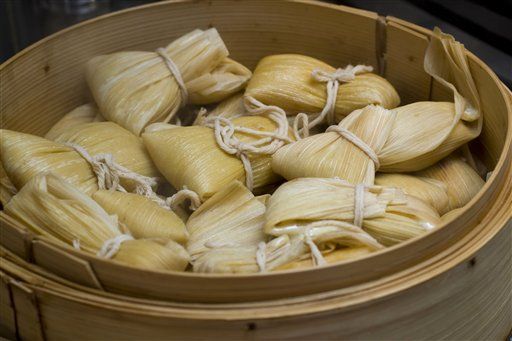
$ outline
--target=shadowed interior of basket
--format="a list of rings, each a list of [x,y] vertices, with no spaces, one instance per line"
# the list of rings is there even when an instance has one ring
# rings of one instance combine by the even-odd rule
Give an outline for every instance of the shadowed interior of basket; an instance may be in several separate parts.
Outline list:
[[[426,34],[391,19],[385,22],[374,13],[322,4],[279,1],[216,1],[157,4],[108,16],[84,23],[53,36],[22,52],[3,65],[0,71],[2,83],[0,91],[1,124],[3,128],[42,135],[59,119],[74,108],[91,100],[84,78],[84,63],[95,55],[125,50],[153,50],[196,28],[217,27],[233,58],[253,69],[259,60],[266,55],[284,53],[297,53],[316,57],[335,67],[342,67],[348,64],[366,64],[374,66],[395,86],[401,96],[403,104],[421,100],[453,100],[453,96],[423,71],[423,57],[429,40]],[[497,80],[477,58],[469,54],[469,64],[482,99],[484,115],[484,127],[481,135],[472,147],[489,170],[493,169],[502,152],[508,127],[506,103]],[[379,60],[384,55],[386,60],[386,68],[379,67]],[[98,277],[110,275],[95,268]],[[150,296],[159,295],[159,288],[153,293],[145,293]],[[190,284],[189,279],[182,283],[184,287]]]

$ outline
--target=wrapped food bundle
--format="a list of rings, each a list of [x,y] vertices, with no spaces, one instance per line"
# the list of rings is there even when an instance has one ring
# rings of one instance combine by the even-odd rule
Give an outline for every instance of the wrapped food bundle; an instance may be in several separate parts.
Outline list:
[[[101,115],[97,107],[93,104],[89,103],[90,104],[85,104],[78,107],[73,110],[60,119],[57,123],[53,125],[51,129],[46,133],[44,137],[50,140],[55,140],[59,136],[66,132],[70,127],[86,123],[99,122],[105,121]]]
[[[235,180],[243,181],[254,189],[276,182],[281,178],[273,173],[271,167],[271,152],[275,146],[272,139],[267,140],[269,151],[254,153],[248,150],[245,161],[238,156],[241,152],[236,148],[242,144],[251,148],[257,142],[261,141],[261,137],[254,133],[267,133],[271,134],[277,130],[281,135],[281,140],[292,138],[286,135],[287,123],[283,128],[275,121],[265,116],[244,116],[222,122],[233,125],[227,127],[232,134],[229,139],[239,144],[228,150],[219,144],[223,142],[221,134],[225,127],[220,125],[212,128],[201,126],[180,127],[159,125],[155,127],[150,126],[142,136],[145,145],[156,165],[166,179],[177,189],[185,187],[197,193],[203,201],[211,196],[230,183]],[[241,131],[235,132],[236,127],[242,127]],[[250,179],[248,179],[248,167],[250,172]]]
[[[111,216],[106,212],[92,199],[58,176],[50,174],[39,174],[31,179],[10,201],[5,207],[5,213],[21,223],[36,234],[45,236],[57,243],[73,247],[103,258],[110,258],[138,268],[160,270],[183,270],[187,267],[189,257],[185,249],[172,240],[136,240],[119,225],[115,216]]]
[[[323,75],[332,75],[336,78],[336,69],[323,62],[311,57],[294,54],[285,54],[268,56],[262,59],[257,66],[245,92],[245,96],[251,96],[265,104],[278,106],[284,110],[290,115],[295,115],[299,113],[320,113],[324,108],[328,99],[326,88],[328,80]],[[400,101],[398,94],[391,84],[385,79],[371,72],[373,68],[365,68],[359,73],[336,86],[336,91],[333,116],[328,123],[333,124],[337,123],[352,111],[362,108],[370,104],[380,105],[385,108],[393,108],[399,105]]]
[[[250,77],[250,71],[232,60],[225,60],[229,52],[215,28],[204,31],[195,30],[175,40],[165,48],[159,49],[155,52],[121,52],[95,57],[87,63],[86,78],[95,100],[105,118],[119,124],[138,136],[148,124],[158,122],[168,122],[175,114],[180,107],[190,101],[194,104],[202,104],[214,102],[240,90]],[[192,81],[193,90],[188,88]]]
[[[259,243],[266,241],[263,230],[266,206],[256,197],[239,181],[234,181],[223,189],[204,202],[190,217],[186,225],[190,234],[187,249],[193,260],[197,258],[211,248],[227,246],[257,247]]]
[[[105,154],[111,154],[116,163],[136,173],[149,177],[158,177],[159,173],[149,156],[143,144],[141,139],[122,127],[112,122],[96,122],[80,124],[69,127],[64,131],[54,137],[53,140],[63,144],[78,145],[85,149],[90,155]]]
[[[98,190],[97,179],[88,162],[77,152],[71,147],[36,136],[8,130],[0,130],[0,142],[1,160],[7,175],[18,190],[20,189],[36,175],[50,171],[55,174],[60,176],[73,185],[85,193],[89,195]]]
[[[316,245],[331,244],[337,244],[345,246],[367,246],[374,250],[387,246],[424,234],[440,224],[440,219],[438,213],[428,205],[415,197],[406,195],[397,188],[376,186],[352,185],[345,181],[337,179],[311,178],[301,178],[285,183],[273,194],[268,203],[266,216],[265,233],[277,236],[285,234],[292,235],[308,235]]]
[[[188,233],[182,220],[172,211],[162,207],[149,198],[137,194],[118,192],[106,190],[99,190],[93,194],[92,198],[107,212],[111,215],[116,215],[120,222],[124,224],[134,238],[156,238],[169,239],[181,244],[185,244],[188,237]]]
[[[477,173],[465,160],[462,156],[453,154],[448,157],[433,165],[421,171],[409,174],[383,173],[377,175],[375,182],[378,185],[400,187],[408,194],[418,197],[428,203],[437,210],[441,216],[454,209],[462,207],[468,203],[484,185],[484,182]]]

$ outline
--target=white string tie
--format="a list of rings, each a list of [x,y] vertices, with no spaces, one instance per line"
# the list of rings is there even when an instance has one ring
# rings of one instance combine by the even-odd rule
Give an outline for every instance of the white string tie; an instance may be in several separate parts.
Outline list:
[[[308,123],[308,118],[306,114],[300,113],[296,116],[294,124],[294,134],[297,140],[309,136],[309,130],[326,120],[328,124],[335,124],[335,117],[336,99],[340,83],[345,83],[354,80],[357,74],[361,73],[372,72],[373,68],[372,66],[362,65],[349,65],[344,68],[339,68],[331,73],[317,69],[313,70],[311,75],[315,81],[327,83],[326,88],[327,96],[325,106],[319,115],[312,121]],[[302,124],[302,128],[298,129],[300,122]]]
[[[229,119],[221,116],[215,116],[210,118],[206,118],[204,125],[214,129],[214,136],[219,147],[227,153],[235,156],[240,159],[243,165],[246,176],[246,186],[249,190],[253,189],[254,184],[252,168],[248,154],[271,155],[284,145],[293,141],[288,136],[288,131],[289,127],[285,112],[281,108],[274,106],[268,106],[258,101],[252,97],[245,97],[245,104],[247,112],[246,116],[255,116],[264,115],[274,122],[277,126],[275,130],[271,132],[257,130],[241,126],[235,126],[231,120],[241,116],[234,116]],[[243,142],[235,136],[235,133],[243,133],[261,138],[250,142]]]
[[[123,243],[127,241],[134,240],[134,239],[131,235],[127,234],[121,234],[104,242],[104,243],[99,251],[98,250],[97,256],[104,258],[109,259],[116,255],[120,248],[122,244]]]
[[[365,185],[363,184],[357,184],[354,189],[355,189],[354,196],[354,224],[358,227],[362,227],[364,216],[364,205]]]
[[[180,89],[181,97],[181,107],[185,106],[188,101],[188,92],[183,79],[180,71],[178,67],[168,55],[166,50],[163,48],[158,48],[155,52],[163,59],[170,72],[176,81]]]
[[[266,243],[262,241],[258,245],[256,255],[256,261],[258,266],[260,270],[260,272],[266,272]]]
[[[375,165],[375,172],[380,168],[380,162],[377,155],[371,147],[366,144],[363,140],[353,133],[345,128],[338,125],[334,125],[327,128],[326,132],[336,132],[357,147],[362,151],[372,160]]]
[[[310,249],[313,262],[315,266],[319,266],[327,264],[322,254],[315,243],[314,242],[311,237],[310,231],[307,231],[305,241],[308,246]]]
[[[191,190],[184,186],[184,188],[176,193],[166,200],[167,205],[172,209],[170,210],[176,211],[178,206],[182,204],[189,199],[190,203],[189,208],[193,211],[197,210],[201,206],[201,201],[199,195],[195,192]]]

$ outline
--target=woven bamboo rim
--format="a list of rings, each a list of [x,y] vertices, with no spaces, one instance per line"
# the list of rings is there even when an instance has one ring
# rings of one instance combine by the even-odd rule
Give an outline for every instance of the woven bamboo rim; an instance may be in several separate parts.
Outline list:
[[[378,66],[403,95],[405,102],[420,98],[443,99],[444,94],[438,85],[425,77],[421,67],[421,52],[428,40],[429,31],[391,17],[383,18],[374,13],[317,2],[303,1],[251,1],[239,2],[227,0],[212,2],[176,1],[153,4],[108,15],[82,23],[51,36],[19,53],[0,67],[0,75],[5,83],[1,90],[2,127],[28,132],[42,133],[63,114],[87,100],[80,66],[93,55],[123,49],[152,49],[193,28],[214,25],[220,30],[235,58],[251,67],[265,54],[294,51],[315,56],[336,66],[355,60]],[[359,290],[369,283],[410,273],[416,284],[438,274],[439,269],[447,270],[468,259],[510,222],[510,195],[512,128],[512,106],[505,89],[491,70],[475,56],[468,52],[470,64],[483,98],[487,124],[481,137],[472,147],[484,157],[484,162],[494,170],[490,179],[457,219],[427,235],[352,262],[346,262],[311,270],[241,276],[149,272],[119,265],[75,251],[70,255],[57,247],[23,232],[23,227],[2,216],[2,244],[25,259],[48,268],[60,275],[95,288],[138,296],[188,302],[227,302],[256,301],[298,296]],[[326,19],[312,26],[308,20],[319,16]],[[433,264],[438,266],[423,277],[418,275]],[[379,57],[386,51],[387,63],[385,70]],[[349,48],[341,52],[332,42]],[[139,31],[127,31],[131,27],[140,27]],[[354,304],[354,300],[343,300],[344,304]],[[172,23],[164,19],[170,17],[177,18]],[[158,37],[148,41],[147,36]]]

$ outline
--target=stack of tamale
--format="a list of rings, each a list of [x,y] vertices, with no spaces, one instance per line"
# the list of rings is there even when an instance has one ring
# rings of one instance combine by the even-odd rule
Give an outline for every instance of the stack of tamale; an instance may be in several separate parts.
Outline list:
[[[306,268],[352,260],[423,235],[439,227],[463,210],[485,183],[467,160],[468,142],[480,135],[483,117],[478,94],[461,44],[436,29],[425,56],[425,71],[454,94],[451,102],[423,101],[400,106],[399,94],[386,79],[372,72],[371,65],[348,65],[338,69],[314,58],[293,53],[263,57],[253,72],[231,58],[217,29],[195,30],[152,52],[118,52],[92,58],[86,65],[86,79],[95,102],[79,106],[61,118],[43,137],[0,129],[0,199],[5,213],[30,231],[78,254],[82,252],[125,265],[151,270],[192,271],[206,273],[254,273]]]

